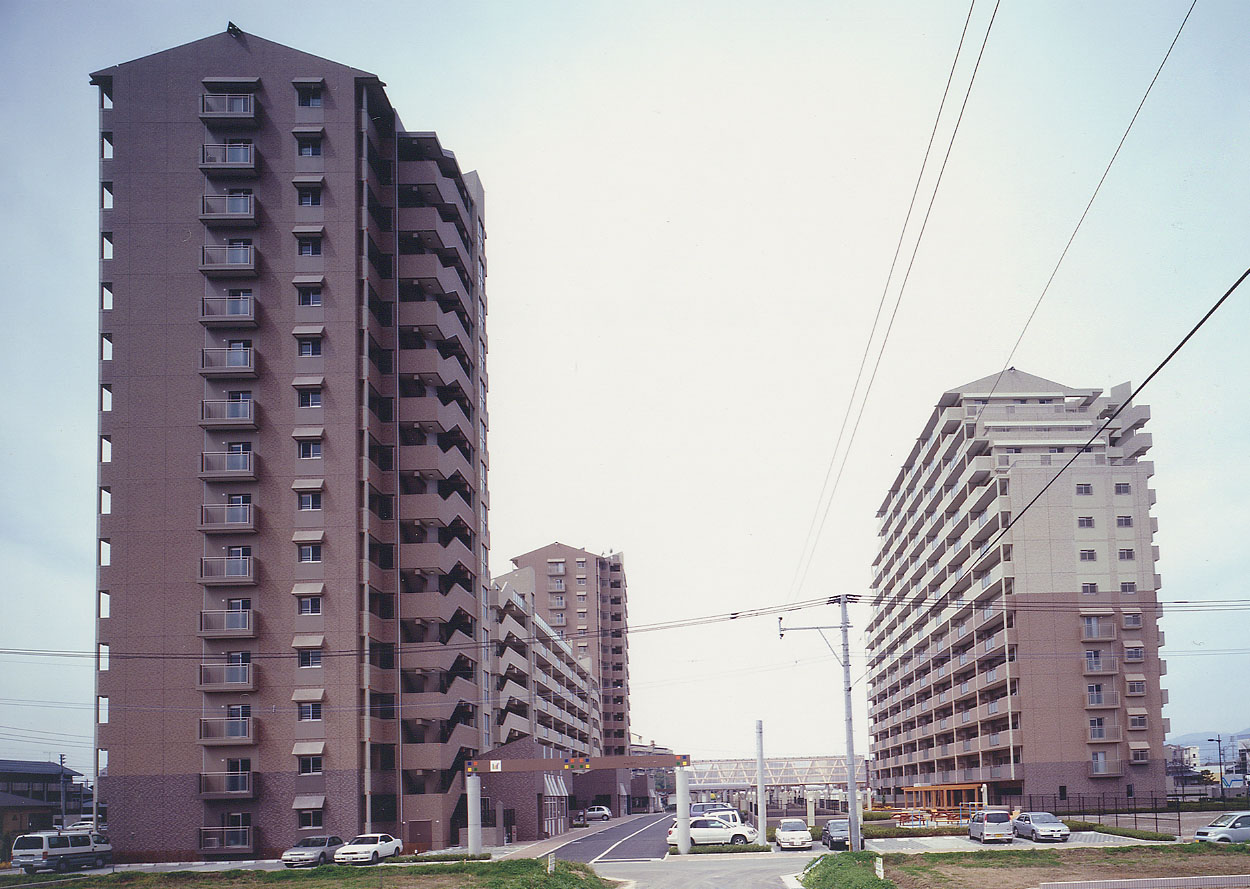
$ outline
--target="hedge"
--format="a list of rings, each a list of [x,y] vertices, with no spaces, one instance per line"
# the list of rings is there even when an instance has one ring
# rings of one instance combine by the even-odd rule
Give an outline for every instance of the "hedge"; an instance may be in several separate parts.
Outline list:
[[[738,845],[726,844],[706,844],[692,845],[688,854],[712,854],[758,852],[772,852],[771,845],[760,844],[742,844]],[[676,846],[670,846],[670,851],[675,854]]]
[[[828,854],[815,859],[799,880],[805,889],[898,889],[894,882],[875,876],[874,863],[880,856],[871,852],[844,852],[837,854]]]

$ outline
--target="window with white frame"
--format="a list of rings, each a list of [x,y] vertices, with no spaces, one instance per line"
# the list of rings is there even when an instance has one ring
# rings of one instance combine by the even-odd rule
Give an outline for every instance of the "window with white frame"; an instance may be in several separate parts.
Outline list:
[[[1135,560],[1135,551],[1131,548],[1122,548],[1118,550],[1118,557],[1120,561],[1130,561]]]
[[[1133,517],[1130,515],[1118,515],[1116,519],[1116,526],[1120,528],[1126,528],[1133,527]]]
[[[1131,483],[1114,483],[1114,493],[1118,495],[1126,495],[1132,493]]]

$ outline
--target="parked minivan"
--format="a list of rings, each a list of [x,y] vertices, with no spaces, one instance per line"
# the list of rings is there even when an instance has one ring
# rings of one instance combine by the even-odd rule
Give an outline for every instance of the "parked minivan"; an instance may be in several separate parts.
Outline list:
[[[12,851],[12,866],[22,868],[28,875],[42,869],[64,872],[73,868],[104,867],[112,862],[112,848],[105,836],[89,831],[40,831],[16,837]]]
[[[968,830],[969,838],[977,840],[983,843],[993,840],[1001,840],[1011,844],[1014,839],[1014,831],[1010,811],[991,811],[983,810],[975,813],[970,820]]]

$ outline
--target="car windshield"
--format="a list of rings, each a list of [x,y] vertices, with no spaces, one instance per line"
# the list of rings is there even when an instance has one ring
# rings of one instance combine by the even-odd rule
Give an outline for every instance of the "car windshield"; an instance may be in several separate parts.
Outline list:
[[[1003,812],[991,812],[986,814],[985,819],[986,823],[1005,823],[1011,820],[1009,813]]]
[[[324,837],[307,837],[297,842],[296,847],[322,847],[326,844]]]
[[[1213,827],[1220,827],[1229,825],[1236,816],[1235,813],[1231,813],[1222,815],[1211,822],[1208,826]]]
[[[1029,816],[1033,823],[1044,823],[1048,824],[1059,823],[1060,819],[1052,813],[1033,813]]]
[[[380,839],[379,835],[361,835],[354,838],[351,842],[352,845],[375,845],[379,843]]]
[[[797,831],[807,831],[806,823],[800,820],[794,819],[792,820],[783,820],[780,825],[780,830]]]
[[[839,821],[836,820],[828,822],[827,826],[831,831],[840,830],[849,830],[849,821],[845,820]]]

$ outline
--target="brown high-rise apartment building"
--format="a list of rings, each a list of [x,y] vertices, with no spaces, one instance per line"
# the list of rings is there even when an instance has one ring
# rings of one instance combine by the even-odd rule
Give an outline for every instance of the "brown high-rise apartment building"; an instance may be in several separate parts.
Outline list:
[[[869,693],[872,741],[871,785],[889,802],[946,805],[980,799],[985,784],[991,803],[1049,807],[1082,795],[1133,796],[1164,793],[1165,690],[1160,689],[1162,632],[1157,628],[1159,576],[1155,573],[1153,463],[1142,459],[1151,445],[1148,406],[1128,404],[1128,383],[1110,390],[1076,389],[1011,369],[946,392],[930,415],[880,509],[880,545],[872,583],[874,615],[868,627]],[[1099,429],[1121,407],[1107,429]]]
[[[271,855],[308,833],[388,832],[420,847],[444,847],[466,823],[462,765],[489,741],[481,711],[484,641],[477,635],[488,608],[484,198],[480,184],[430,132],[405,132],[377,76],[243,33],[233,25],[224,33],[94,73],[100,105],[99,728],[100,785],[119,855]]]
[[[622,552],[601,556],[557,542],[511,559],[517,567],[534,569],[538,588],[534,594],[534,611],[573,645],[577,658],[589,657],[602,691],[603,755],[622,756],[629,754],[630,734],[627,586]]]

